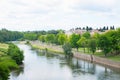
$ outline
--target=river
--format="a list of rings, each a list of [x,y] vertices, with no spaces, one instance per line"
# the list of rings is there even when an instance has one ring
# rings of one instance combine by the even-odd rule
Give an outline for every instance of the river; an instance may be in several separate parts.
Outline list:
[[[24,61],[24,67],[19,69],[20,70],[12,71],[10,74],[10,79],[8,80],[120,80],[120,70],[110,69],[106,67],[98,65],[99,64],[94,64],[86,61],[75,59],[77,58],[70,58],[66,59],[64,55],[60,55],[56,54],[46,53],[34,50],[31,50],[31,47],[23,44],[19,44],[18,47],[22,50],[24,51],[24,55],[25,57],[23,63]]]

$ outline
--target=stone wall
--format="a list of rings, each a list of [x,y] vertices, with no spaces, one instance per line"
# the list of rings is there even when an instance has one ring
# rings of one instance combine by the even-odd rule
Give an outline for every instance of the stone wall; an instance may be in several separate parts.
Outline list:
[[[114,68],[119,68],[120,70],[120,62],[117,62],[106,59],[105,58],[97,57],[93,55],[84,54],[76,52],[75,54],[74,52],[74,57],[76,57],[76,58],[85,60],[96,63],[106,66]]]
[[[97,63],[111,67],[118,68],[120,68],[120,62],[117,62],[109,60],[104,58],[93,56],[93,62]]]

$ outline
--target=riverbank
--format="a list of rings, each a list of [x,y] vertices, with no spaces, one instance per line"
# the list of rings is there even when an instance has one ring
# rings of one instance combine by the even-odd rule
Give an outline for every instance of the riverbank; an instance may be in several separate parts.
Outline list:
[[[10,55],[6,54],[8,53],[9,45],[9,44],[4,43],[0,43],[0,80],[7,80],[10,72],[11,71],[19,68],[19,67],[15,61],[15,60],[12,59]]]
[[[119,68],[120,70],[120,62],[116,62],[116,61],[109,60],[105,58],[98,57],[94,55],[91,55],[78,52],[73,51],[73,56],[79,59],[87,60],[88,61],[99,64],[113,68]],[[51,44],[45,44],[38,41],[30,41],[31,45],[33,48],[42,49],[47,49],[49,51],[60,53],[64,53],[62,49],[62,46],[59,46]]]

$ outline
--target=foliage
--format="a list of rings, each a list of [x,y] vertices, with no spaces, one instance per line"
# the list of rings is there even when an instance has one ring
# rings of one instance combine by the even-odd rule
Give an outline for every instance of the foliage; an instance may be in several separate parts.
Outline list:
[[[105,55],[106,57],[108,53],[112,50],[111,45],[111,38],[107,36],[104,34],[102,34],[99,39],[99,46],[103,51]]]
[[[84,49],[84,53],[85,51],[86,43],[87,39],[85,37],[81,37],[78,41],[77,43],[81,48],[81,45]]]
[[[72,48],[70,44],[69,43],[65,43],[62,47],[64,51],[64,53],[68,56],[72,56],[73,55],[72,52]]]
[[[9,69],[7,68],[8,67],[0,63],[0,80],[7,80],[9,75]]]
[[[0,43],[0,51],[2,51],[2,55],[0,55],[0,80],[7,80],[8,79],[10,70],[17,69],[18,69],[18,65],[16,63],[11,57],[12,56],[8,56],[6,53],[8,52],[9,45],[4,43]]]
[[[45,35],[41,35],[41,37],[40,35],[38,39],[43,42],[45,42]]]
[[[54,43],[55,35],[53,34],[47,34],[45,40],[47,43]]]
[[[1,29],[3,30],[0,30],[0,42],[13,41],[17,40],[23,37],[23,34],[21,32],[13,31],[9,31],[5,29]]]
[[[91,37],[90,32],[86,32],[81,35],[87,39],[89,39]]]
[[[22,38],[29,40],[36,40],[37,38],[37,34],[33,33],[24,33],[24,37]]]
[[[96,40],[94,39],[90,39],[89,44],[90,49],[92,52],[94,54],[96,50]]]
[[[58,36],[58,43],[59,41],[60,45],[63,45],[66,41],[67,40],[67,36],[63,33],[59,33]]]
[[[75,34],[73,33],[70,37],[70,43],[73,48],[77,48],[78,51],[79,44],[77,44],[78,40],[80,39],[80,35],[79,34]]]
[[[10,55],[12,59],[16,61],[17,64],[21,64],[23,59],[24,59],[23,52],[24,51],[20,51],[18,47],[15,45],[11,43],[10,45],[9,43],[8,55]]]

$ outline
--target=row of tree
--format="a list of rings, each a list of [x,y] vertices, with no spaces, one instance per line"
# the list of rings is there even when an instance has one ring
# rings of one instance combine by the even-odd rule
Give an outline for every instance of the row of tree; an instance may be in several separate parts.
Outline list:
[[[10,31],[6,29],[2,29],[1,31],[0,29],[0,42],[12,41],[21,40],[37,40],[40,35],[53,34],[55,35],[59,33],[60,32],[65,32],[62,30],[56,30],[42,31],[30,31],[22,32],[14,31]]]
[[[114,25],[109,27],[107,26],[102,27],[95,29],[101,32],[103,32],[107,30],[115,30],[115,29]],[[74,28],[70,30],[84,30],[89,31],[93,30],[93,28],[88,26],[84,27],[78,27],[74,29]]]
[[[23,34],[21,32],[13,31],[9,31],[5,29],[1,29],[3,30],[0,30],[0,42],[13,41],[17,40],[23,37]]]
[[[97,33],[96,33],[92,35],[91,36],[89,32],[85,32],[85,33],[81,35],[73,33],[73,34],[69,36],[63,33],[53,34],[40,35],[38,39],[43,42],[49,43],[53,43],[59,45],[57,44],[61,45],[65,45],[63,44],[69,45],[69,43],[72,48],[76,48],[78,51],[78,48],[83,48],[85,53],[87,47],[89,49],[87,49],[89,53],[90,51],[94,54],[98,48],[98,50],[102,50],[106,57],[108,53],[110,53],[114,55],[117,54],[119,54],[120,50],[120,29],[116,29],[118,30],[111,30],[107,32],[101,34]]]

